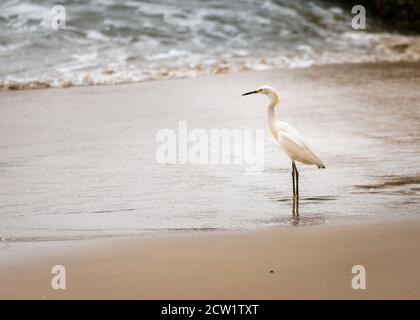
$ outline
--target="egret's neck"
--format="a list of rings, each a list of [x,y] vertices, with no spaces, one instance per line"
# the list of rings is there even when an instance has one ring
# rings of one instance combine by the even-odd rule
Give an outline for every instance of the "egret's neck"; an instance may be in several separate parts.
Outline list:
[[[269,103],[267,109],[268,118],[268,122],[270,130],[275,137],[278,138],[276,137],[277,133],[277,130],[275,130],[275,124],[276,120],[275,115],[275,108],[277,105],[279,101],[279,99],[277,95],[272,95],[274,96],[268,96],[269,100]]]

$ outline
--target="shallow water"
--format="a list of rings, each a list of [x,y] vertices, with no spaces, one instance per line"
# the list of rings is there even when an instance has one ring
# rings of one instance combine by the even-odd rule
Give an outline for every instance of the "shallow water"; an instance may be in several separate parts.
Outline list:
[[[351,8],[339,6],[328,1],[286,0],[252,0],[230,1],[185,0],[121,1],[113,0],[59,1],[66,9],[66,30],[51,29],[52,8],[57,2],[53,0],[2,0],[0,4],[0,88],[23,89],[39,87],[121,83],[154,79],[161,79],[248,70],[262,70],[289,67],[302,67],[318,64],[342,62],[385,61],[420,61],[420,38],[391,34],[369,16],[367,20],[368,28],[364,31],[351,29]]]
[[[55,89],[37,91],[3,92],[0,96],[0,181],[0,237],[7,241],[62,239],[139,234],[158,231],[237,229],[271,226],[294,226],[390,218],[397,219],[419,214],[420,186],[419,156],[420,148],[419,65],[397,66],[380,66],[358,65],[253,73],[192,79],[106,87]],[[265,153],[264,172],[248,176],[241,165],[161,165],[156,162],[156,133],[163,128],[177,129],[179,120],[187,120],[189,127],[209,130],[215,128],[266,128],[265,98],[259,96],[241,97],[241,93],[267,81],[279,89],[281,100],[278,117],[294,125],[307,139],[326,164],[326,170],[300,165],[300,188],[299,217],[292,215],[290,162],[279,151],[269,132],[265,131]]]

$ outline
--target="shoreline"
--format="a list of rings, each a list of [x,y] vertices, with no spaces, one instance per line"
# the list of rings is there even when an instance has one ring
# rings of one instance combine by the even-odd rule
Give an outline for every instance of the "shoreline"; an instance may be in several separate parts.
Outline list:
[[[175,76],[167,78],[149,78],[142,80],[137,80],[112,83],[95,83],[79,84],[53,85],[40,81],[33,81],[37,86],[31,88],[31,83],[25,83],[13,82],[10,89],[5,83],[6,81],[0,82],[0,93],[16,92],[39,91],[55,89],[61,90],[75,88],[87,88],[104,87],[123,86],[138,85],[159,82],[190,80],[219,76],[232,76],[250,73],[279,72],[284,72],[297,70],[320,69],[335,67],[342,68],[353,66],[357,68],[363,67],[378,66],[386,67],[387,66],[398,66],[402,67],[407,66],[420,66],[420,61],[388,61],[366,61],[344,62],[334,62],[319,64],[315,64],[307,66],[289,67],[278,67],[260,70],[248,68],[238,69],[234,69],[231,71],[227,71],[221,67],[219,71],[199,74],[192,76]],[[20,87],[24,85],[24,89]]]
[[[70,242],[78,243],[89,242],[114,240],[118,241],[126,239],[138,239],[160,237],[168,237],[189,234],[196,234],[219,233],[223,234],[228,233],[256,232],[275,229],[303,228],[324,226],[339,227],[350,225],[361,225],[381,223],[387,224],[394,223],[402,223],[413,220],[420,219],[414,215],[408,215],[396,217],[386,216],[370,216],[365,219],[344,217],[337,218],[328,222],[318,223],[304,223],[292,222],[297,217],[290,216],[291,223],[287,225],[256,225],[252,227],[224,228],[189,228],[166,229],[146,230],[142,230],[137,233],[120,234],[116,233],[80,236],[55,238],[44,237],[38,238],[34,237],[16,238],[9,239],[5,238],[0,238],[0,252],[3,245],[8,246],[12,246],[16,244],[57,243],[72,243]],[[297,219],[305,219],[305,214],[301,214]]]
[[[0,299],[420,299],[420,293],[420,218],[391,223],[387,222],[357,223],[345,225],[329,225],[307,226],[303,228],[278,228],[224,232],[218,231],[110,239],[24,244],[10,256],[15,255],[15,260],[0,264],[0,287],[8,290],[0,290]],[[53,290],[50,286],[52,265],[62,265],[66,267],[67,290]],[[367,290],[354,290],[351,286],[351,269],[353,265],[362,265],[366,268]],[[31,253],[16,263],[16,255]]]

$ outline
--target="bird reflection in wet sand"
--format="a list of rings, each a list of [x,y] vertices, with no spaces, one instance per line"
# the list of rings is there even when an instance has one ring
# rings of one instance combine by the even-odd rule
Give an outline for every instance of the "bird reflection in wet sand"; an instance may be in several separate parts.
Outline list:
[[[304,213],[306,214],[300,215],[299,208],[299,200],[297,199],[293,201],[292,210],[292,214],[288,220],[288,224],[292,226],[313,225],[323,224],[326,223],[326,219],[325,215],[321,212],[308,212]]]
[[[300,219],[299,214],[299,198],[297,197],[293,197],[292,214],[292,225],[298,225]]]
[[[303,225],[309,225],[324,224],[326,221],[326,217],[324,212],[316,210],[323,207],[321,205],[327,201],[334,201],[338,199],[333,196],[317,196],[315,197],[296,198],[292,200],[291,213],[293,213],[285,217],[282,212],[282,214],[280,214],[270,221],[278,224],[282,224],[294,226]],[[273,197],[272,200],[278,202],[289,203],[289,199],[285,197]],[[304,205],[304,208],[306,204],[307,211],[302,214],[302,201]],[[313,205],[317,205],[314,208]]]

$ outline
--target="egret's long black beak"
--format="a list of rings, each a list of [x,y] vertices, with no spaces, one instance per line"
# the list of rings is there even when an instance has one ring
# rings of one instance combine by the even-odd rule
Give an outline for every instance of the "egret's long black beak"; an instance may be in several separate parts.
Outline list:
[[[255,94],[259,92],[257,91],[250,91],[252,92],[248,92],[241,95],[244,96],[252,94]]]

